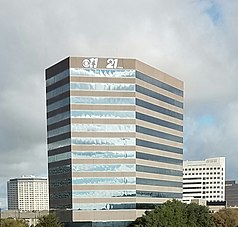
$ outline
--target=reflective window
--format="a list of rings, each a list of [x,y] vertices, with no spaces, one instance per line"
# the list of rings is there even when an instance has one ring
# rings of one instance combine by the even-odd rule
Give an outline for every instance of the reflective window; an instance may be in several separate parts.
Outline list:
[[[168,140],[173,141],[180,143],[183,143],[183,138],[178,136],[173,135],[166,133],[160,131],[147,128],[140,126],[136,126],[136,132],[137,132],[148,135],[156,137],[161,138]]]
[[[61,121],[69,118],[70,116],[70,114],[68,110],[67,112],[65,112],[58,114],[55,116],[51,117],[47,119],[47,124],[50,125]]]
[[[76,83],[71,82],[73,83],[70,83],[70,88],[73,90],[84,90],[109,91],[135,91],[135,84],[131,84],[113,83],[81,83],[83,82],[78,83],[74,82]]]
[[[171,181],[161,180],[150,179],[140,178],[136,178],[136,182],[137,184],[148,185],[162,186],[171,187],[177,187],[182,188],[182,182]]]
[[[183,160],[179,159],[171,158],[155,155],[149,154],[138,152],[136,152],[136,158],[141,159],[147,160],[160,162],[165,163],[179,165],[181,166],[183,162]]]
[[[102,198],[109,197],[107,198],[116,197],[135,197],[136,195],[136,194],[135,190],[96,190],[92,191],[88,190],[89,191],[74,190],[72,195],[73,195],[74,198],[87,198],[91,197],[98,198]]]
[[[136,71],[136,78],[137,78],[144,81],[154,85],[165,90],[180,96],[183,97],[183,91],[168,84],[162,82],[151,77],[140,72]]]
[[[157,143],[155,143],[148,141],[137,139],[136,140],[136,145],[144,147],[146,147],[154,149],[158,149],[164,151],[175,153],[181,154],[183,153],[183,149],[181,148],[171,146]]]
[[[183,108],[183,103],[181,102],[166,96],[155,92],[145,88],[138,85],[136,85],[136,91],[140,93],[156,99],[175,106],[181,108]]]
[[[73,209],[84,210],[111,210],[128,209],[136,209],[136,204],[134,203],[119,204],[99,203],[74,203],[73,205]]]
[[[147,191],[146,191],[136,191],[136,196],[139,197],[148,197],[163,198],[169,198],[182,199],[182,193],[178,193],[164,192]]]
[[[108,145],[110,146],[115,145],[119,145],[123,146],[123,145],[127,146],[131,146],[135,145],[135,138],[88,138],[84,138],[80,137],[82,138],[72,138],[72,144],[75,145]]]
[[[70,88],[69,84],[66,84],[62,86],[55,89],[51,91],[47,92],[46,97],[48,99],[52,98],[58,95],[70,90]]]
[[[72,171],[75,172],[91,172],[89,171],[98,172],[132,172],[136,170],[135,164],[73,164],[72,167]]]
[[[122,146],[135,146],[135,138],[92,138],[88,137],[84,138],[85,137],[81,137],[79,138],[74,138],[70,139],[70,138],[63,140],[51,143],[48,144],[48,150],[51,150],[56,149],[70,145],[70,140],[72,145],[96,145],[111,146],[115,145]]]
[[[162,204],[156,203],[151,204],[149,203],[137,203],[136,205],[136,209],[149,210],[154,209],[156,209],[154,208],[158,206]]]
[[[54,209],[63,209],[61,210],[70,209],[71,211],[72,207],[72,204],[70,203],[65,203],[67,204],[60,205],[56,204],[54,205]]]
[[[126,227],[130,225],[131,223],[131,221],[107,221],[105,222],[94,222],[92,223],[92,227],[110,227],[108,226],[113,227]],[[71,227],[70,225],[69,227]]]
[[[51,178],[49,182],[50,186],[50,187],[55,188],[68,186],[68,185],[72,184],[72,180],[70,179],[68,179],[60,180],[56,178],[57,179],[51,180]]]
[[[63,99],[59,101],[53,103],[49,105],[47,105],[47,112],[48,112],[58,109],[62,107],[70,104],[69,100],[70,102],[69,98],[64,98],[66,99]]]
[[[71,158],[71,152],[68,152],[64,153],[51,156],[48,156],[48,163],[56,162],[59,161],[66,160]]]
[[[48,163],[50,163],[65,160],[72,158],[75,159],[87,159],[91,158],[96,159],[115,159],[119,158],[120,159],[131,158],[135,158],[135,151],[94,151],[90,152],[82,151],[75,151],[73,152],[68,152],[51,156],[48,157]]]
[[[48,173],[49,171],[49,175],[54,175],[63,174],[71,172],[71,168],[70,165],[65,165],[63,166],[53,167],[49,168]]]
[[[57,74],[49,79],[47,80],[46,81],[46,86],[48,86],[57,82],[69,76],[69,71],[68,69],[64,71],[58,74]]]
[[[58,149],[59,148],[70,145],[70,138],[67,139],[55,142],[48,144],[48,150]]]
[[[176,176],[181,176],[181,177],[183,176],[183,172],[181,171],[169,169],[154,167],[138,165],[136,167],[136,171],[140,172],[144,172],[151,173],[167,175]]]
[[[72,97],[70,98],[71,102],[71,104],[105,104],[103,105],[109,104],[107,105],[111,104],[124,105],[128,105],[135,104],[135,98],[121,98],[103,97],[88,97],[82,96],[80,97]]]
[[[136,99],[136,105],[143,107],[147,109],[149,109],[153,111],[167,115],[181,120],[183,119],[183,115],[180,113],[164,108],[160,106],[155,105],[139,99]]]
[[[50,193],[50,199],[60,199],[71,198],[72,197],[72,193],[70,191],[66,191],[64,192],[58,192]]]
[[[135,158],[135,151],[95,151],[89,152],[83,151],[85,152],[76,151],[72,153],[72,158],[86,159],[91,158],[97,158],[101,159],[106,158],[106,159],[111,158],[113,159],[118,158]]]
[[[134,196],[142,197],[146,197],[165,198],[174,198],[181,199],[182,197],[182,193],[161,192],[149,191],[145,191],[125,190],[103,190],[87,191],[75,190],[71,193],[70,191],[59,192],[52,194],[50,194],[50,198],[53,199],[60,199],[69,198],[73,196],[73,198],[104,198],[123,197],[136,197]]]
[[[164,127],[170,128],[176,130],[181,131],[182,133],[183,129],[183,126],[173,123],[157,118],[147,115],[137,112],[136,113],[136,118],[141,120],[155,124],[160,125]]]
[[[136,178],[134,177],[109,177],[93,178],[89,178],[83,177],[85,178],[73,178],[72,182],[73,184],[86,185],[91,185],[89,184],[96,185],[94,184],[99,185],[97,184],[103,185],[120,184],[118,185],[125,184],[135,184],[136,182]]]
[[[72,124],[71,128],[72,132],[135,132],[135,125],[123,124],[118,125],[116,124]]]
[[[71,113],[71,117],[74,118],[107,118],[112,119],[116,118],[123,119],[135,119],[135,112],[133,111],[100,111],[94,110],[90,111],[78,110],[72,110]]]
[[[65,133],[70,132],[70,125],[67,125],[59,128],[53,129],[55,130],[50,130],[47,132],[47,136],[48,138],[58,135]]]
[[[70,68],[70,75],[73,76],[77,76],[94,77],[135,77],[135,70],[128,70],[110,69],[92,69],[74,68]]]

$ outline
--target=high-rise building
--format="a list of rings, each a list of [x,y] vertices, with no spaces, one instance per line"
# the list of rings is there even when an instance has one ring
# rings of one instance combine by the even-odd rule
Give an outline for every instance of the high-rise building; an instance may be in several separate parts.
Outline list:
[[[209,202],[218,202],[225,201],[225,157],[219,157],[215,158],[210,158],[200,161],[183,161],[183,200],[188,202],[192,199],[204,199]]]
[[[35,211],[48,210],[49,208],[49,202],[48,183],[46,178],[43,178],[31,176],[22,176],[21,178],[17,178],[11,179],[7,182],[8,204],[8,210],[31,211]]]
[[[63,213],[61,220],[65,222],[74,222],[68,226],[80,226],[81,222],[90,226],[126,226],[129,222],[134,220],[146,210],[173,198],[182,199],[183,130],[183,82],[137,60],[131,59],[69,57],[46,69],[48,161],[50,200],[50,208]]]

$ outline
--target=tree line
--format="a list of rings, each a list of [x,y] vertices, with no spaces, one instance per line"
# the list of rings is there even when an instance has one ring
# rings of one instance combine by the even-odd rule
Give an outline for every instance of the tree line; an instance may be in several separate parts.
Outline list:
[[[209,208],[207,206],[203,206],[193,203],[187,204],[177,200],[171,200],[173,201],[168,201],[160,206],[156,207],[155,209],[150,211],[146,211],[144,215],[136,219],[129,227],[238,227],[238,209],[233,209],[229,208],[227,209],[223,209],[213,214],[209,212]]]
[[[39,218],[38,222],[36,226],[37,227],[63,227],[63,224],[59,222],[58,217],[53,213],[48,214],[50,215],[45,215]],[[29,227],[28,223],[25,221],[21,219],[5,218],[7,219],[1,219],[0,222],[0,227]],[[33,225],[31,226],[33,227]]]
[[[238,227],[238,209],[232,208],[223,209],[213,214],[209,212],[209,207],[199,205],[195,203],[187,204],[177,200],[171,200],[173,201],[168,201],[161,205],[150,211],[146,211],[142,217],[139,217],[127,227]],[[63,224],[59,222],[58,217],[53,213],[49,213],[51,214],[40,217],[36,226],[37,227],[63,227]],[[0,227],[30,227],[24,220],[18,219],[6,218],[8,219],[0,219]]]

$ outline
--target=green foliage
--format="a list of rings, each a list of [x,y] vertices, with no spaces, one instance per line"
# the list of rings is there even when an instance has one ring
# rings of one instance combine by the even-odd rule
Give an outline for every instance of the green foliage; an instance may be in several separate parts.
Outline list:
[[[37,225],[35,226],[38,227],[63,227],[63,225],[59,222],[58,217],[53,213],[49,213],[51,214],[40,217]]]
[[[187,221],[188,219],[187,225],[191,227],[207,227],[214,226],[213,220],[211,215],[209,212],[209,208],[205,206],[203,206],[193,203],[187,205]]]
[[[213,215],[214,222],[216,227],[234,227],[238,226],[238,209],[233,209],[229,208],[227,209],[223,209],[218,212],[217,212],[214,214]]]
[[[10,218],[6,218],[8,219],[4,219],[0,220],[1,222],[1,227],[28,227],[28,224],[26,223],[22,220],[16,219],[17,220]]]
[[[181,202],[177,200],[168,201],[160,206],[156,207],[154,210],[145,212],[145,215],[136,219],[130,226],[131,227],[188,227],[214,227],[213,219],[207,207],[196,204],[186,204]]]

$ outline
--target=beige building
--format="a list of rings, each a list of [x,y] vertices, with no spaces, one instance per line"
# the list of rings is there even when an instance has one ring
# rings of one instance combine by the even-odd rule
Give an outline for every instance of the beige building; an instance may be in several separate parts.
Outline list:
[[[0,218],[5,219],[9,218],[14,219],[20,219],[25,221],[28,225],[28,226],[33,227],[31,226],[36,226],[40,217],[50,214],[48,210],[36,211],[29,211],[11,210],[1,210],[0,208]]]
[[[182,199],[183,132],[183,82],[137,60],[131,59],[69,57],[46,69],[48,160],[50,200],[50,209],[55,209],[61,216],[61,220],[67,223],[71,226],[88,224],[88,226],[126,226],[137,217],[142,215],[145,210],[151,209],[169,199]]]
[[[37,211],[48,210],[49,208],[49,202],[48,183],[46,178],[43,178],[31,176],[22,176],[21,178],[17,178],[11,179],[7,182],[8,206],[8,210],[31,211]]]

